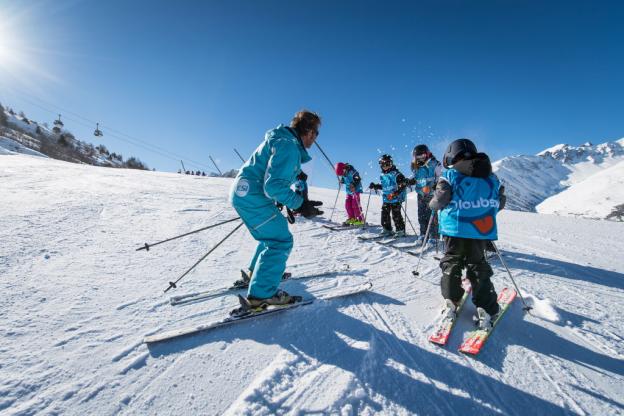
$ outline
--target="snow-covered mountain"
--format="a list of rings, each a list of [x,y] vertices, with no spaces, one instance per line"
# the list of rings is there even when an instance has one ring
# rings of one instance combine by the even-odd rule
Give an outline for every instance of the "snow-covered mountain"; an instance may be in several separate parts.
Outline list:
[[[620,182],[616,180],[609,186],[613,174],[618,174],[618,169],[610,170],[624,161],[624,139],[595,145],[588,143],[576,147],[564,144],[556,145],[537,154],[507,157],[492,164],[494,171],[504,183],[508,196],[507,208],[516,210],[553,213],[601,218],[618,219],[612,213],[617,211],[619,205],[624,203],[624,191]],[[603,189],[602,193],[586,192],[593,187]],[[566,191],[565,195],[547,203],[548,199]],[[570,202],[583,200],[584,204],[570,204]],[[574,186],[583,182],[585,186]]]
[[[362,229],[334,232],[320,226],[328,220],[309,221],[299,218],[290,228],[295,241],[287,267],[295,278],[280,285],[291,293],[312,297],[371,280],[373,287],[367,294],[324,302],[230,327],[150,346],[143,343],[143,336],[161,331],[202,324],[223,318],[238,302],[233,294],[180,306],[170,306],[169,296],[228,287],[246,265],[257,246],[246,230],[238,230],[169,292],[162,291],[237,226],[231,223],[139,252],[135,248],[237,216],[227,201],[231,180],[73,164],[47,158],[13,154],[0,156],[0,294],[0,415],[182,415],[292,415],[317,414],[356,415],[617,415],[624,410],[624,256],[624,224],[503,210],[499,216],[499,247],[525,297],[534,307],[530,315],[523,312],[521,299],[516,299],[479,356],[471,359],[456,350],[473,325],[474,305],[468,300],[446,347],[433,346],[427,339],[441,310],[440,269],[433,250],[425,251],[418,279],[411,274],[418,259],[390,247],[356,239]],[[310,188],[310,197],[324,201],[327,218],[335,197],[335,189]],[[492,260],[496,290],[512,284],[499,260]],[[380,223],[381,200],[373,194],[368,212],[369,222]],[[336,273],[308,280],[296,277],[330,270]],[[416,223],[416,203],[407,208],[412,222]],[[333,220],[345,219],[341,202]]]

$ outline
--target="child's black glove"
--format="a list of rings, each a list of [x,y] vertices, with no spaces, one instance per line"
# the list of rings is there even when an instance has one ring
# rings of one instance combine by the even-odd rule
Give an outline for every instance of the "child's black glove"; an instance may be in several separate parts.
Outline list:
[[[408,178],[407,184],[410,186],[416,185],[416,179],[414,178],[410,178],[409,180]]]
[[[315,207],[320,206],[324,203],[318,201],[304,200],[301,206],[294,211],[300,214],[306,218],[311,218],[318,215],[322,215],[324,212]]]
[[[382,189],[382,186],[380,184],[376,184],[372,182],[371,182],[369,186],[369,189],[380,190]]]

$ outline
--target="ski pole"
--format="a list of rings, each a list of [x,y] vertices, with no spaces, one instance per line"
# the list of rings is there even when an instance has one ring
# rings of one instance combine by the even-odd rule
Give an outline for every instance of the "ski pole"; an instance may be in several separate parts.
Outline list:
[[[136,249],[136,251],[144,250],[149,251],[150,248],[157,245],[174,240],[180,238],[196,233],[212,228],[234,221],[240,219],[240,216],[232,219],[228,220],[215,224],[193,231],[180,235],[161,241],[154,243],[150,244],[146,243],[141,247]]]
[[[332,171],[335,175],[335,166],[324,151],[323,150],[318,143],[318,141],[315,141],[315,143],[317,147],[325,158],[329,164]]]
[[[417,233],[415,229],[415,228],[411,222],[411,221],[407,213],[407,196],[406,198],[405,205],[403,208],[404,213],[406,218],[415,234],[416,235]]]
[[[369,189],[369,195],[367,201],[366,210],[364,216],[364,224],[363,228],[366,228],[367,222],[366,223],[368,209],[369,207],[371,197],[372,193],[372,189]]]
[[[200,263],[210,254],[225,241],[245,223],[242,222],[237,226],[219,242],[207,253],[192,266],[174,282],[169,282],[169,286],[164,291],[165,293],[171,289],[177,287],[177,283],[189,273]]]
[[[321,147],[318,143],[318,141],[314,141],[317,147],[324,157],[330,166],[331,170],[335,175],[335,166]],[[337,202],[340,192],[341,184],[340,179],[336,175],[338,182],[338,190],[335,201],[329,221],[332,221],[333,216],[336,208]]]
[[[338,198],[340,193],[341,187],[340,181],[339,183],[338,189],[334,205],[329,220],[331,223],[336,207]]]
[[[433,221],[435,213],[436,212],[432,212],[432,214],[430,217],[424,239],[421,247],[421,251],[419,257],[416,268],[412,273],[415,276],[419,276],[419,268],[426,246],[428,239],[428,238]]]
[[[233,148],[235,149],[233,149],[238,156],[241,160],[244,164],[245,162],[245,160],[237,150],[238,149]]]
[[[514,286],[524,305],[523,310],[529,313],[532,308],[532,307],[527,304],[524,298],[511,273],[509,269],[505,263],[496,244],[492,240],[491,242],[492,244],[495,249],[497,256],[498,254],[499,259],[505,268]]]

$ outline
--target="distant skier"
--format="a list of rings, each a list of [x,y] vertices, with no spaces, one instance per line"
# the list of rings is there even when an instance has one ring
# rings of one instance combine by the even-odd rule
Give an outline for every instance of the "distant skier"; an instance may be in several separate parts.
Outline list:
[[[394,234],[397,238],[405,236],[405,223],[401,212],[403,203],[406,197],[407,180],[403,174],[396,168],[390,155],[384,154],[379,160],[379,164],[382,171],[380,178],[381,184],[370,182],[369,189],[382,190],[383,200],[381,219],[381,224],[383,228],[382,234],[389,236]],[[391,219],[391,214],[396,228],[396,233],[393,233]]]
[[[476,305],[480,327],[490,329],[499,311],[496,292],[490,278],[493,272],[484,255],[484,250],[488,242],[497,239],[496,215],[505,205],[506,197],[498,179],[492,172],[492,167],[488,156],[484,153],[478,153],[475,144],[467,139],[458,139],[451,143],[444,154],[443,165],[447,169],[438,180],[430,208],[439,211],[439,231],[445,242],[445,254],[439,263],[442,271],[441,291],[446,303],[447,313],[454,314],[458,303],[464,294],[464,290],[461,285],[462,271],[466,268],[466,277],[470,280],[472,288],[472,301]]]
[[[304,198],[304,200],[308,200],[308,188],[307,181],[308,175],[304,172],[302,171],[297,175],[296,180],[294,185],[295,189],[295,193],[296,193]]]
[[[347,163],[339,162],[335,165],[335,173],[340,178],[340,182],[345,185],[345,194],[346,192],[345,207],[347,212],[348,218],[343,224],[345,226],[360,226],[364,224],[360,200],[360,195],[363,191],[361,182],[361,178],[358,171],[351,165]]]
[[[442,171],[442,167],[438,160],[433,156],[428,147],[424,144],[419,144],[413,149],[411,165],[413,176],[409,181],[409,185],[414,185],[417,193],[418,213],[418,218],[420,229],[420,237],[424,239],[432,212],[429,207],[429,203],[433,197],[433,190],[437,181],[440,176]],[[433,222],[430,232],[430,238],[438,239],[437,226],[437,222]]]
[[[320,117],[315,113],[306,110],[296,113],[289,127],[280,125],[266,133],[264,140],[242,167],[233,183],[230,196],[231,202],[252,235],[259,243],[249,266],[250,279],[247,300],[249,306],[278,305],[292,303],[298,299],[278,288],[293,244],[293,238],[288,229],[287,221],[277,208],[276,203],[281,204],[307,218],[322,214],[318,207],[323,203],[306,200],[290,188],[301,169],[301,164],[312,160],[307,151],[315,142],[321,122]]]

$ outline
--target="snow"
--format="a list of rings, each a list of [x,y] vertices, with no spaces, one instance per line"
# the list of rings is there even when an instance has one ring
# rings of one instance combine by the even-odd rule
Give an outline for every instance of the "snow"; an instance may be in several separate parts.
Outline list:
[[[440,271],[432,249],[423,257],[420,279],[410,274],[418,259],[388,247],[355,239],[361,230],[332,232],[319,226],[322,221],[298,220],[291,228],[296,242],[287,267],[295,276],[348,265],[350,269],[329,277],[283,283],[287,291],[309,296],[372,280],[374,287],[368,294],[317,303],[293,311],[148,347],[142,342],[144,335],[222,318],[237,302],[231,295],[183,306],[169,306],[169,296],[229,285],[248,261],[256,244],[245,230],[236,233],[166,295],[162,291],[236,225],[230,224],[138,252],[138,247],[236,216],[227,201],[230,179],[87,166],[19,154],[0,156],[0,239],[0,289],[2,294],[0,322],[0,414],[255,414],[518,414],[613,414],[624,413],[624,291],[623,224],[533,213],[503,211],[500,215],[500,249],[525,297],[535,308],[532,315],[523,314],[521,300],[515,301],[478,358],[465,357],[456,351],[470,327],[474,306],[468,301],[447,347],[439,348],[426,341],[442,302],[439,286]],[[310,188],[310,197],[324,200],[327,218],[336,190]],[[493,259],[496,289],[511,284],[499,260]],[[373,195],[368,219],[378,224],[381,201]],[[411,199],[408,209],[412,222],[416,223],[416,204]],[[345,217],[341,206],[334,219]]]
[[[579,216],[594,218],[605,218],[613,211],[613,207],[624,204],[624,160],[613,166],[602,170],[575,184],[558,194],[547,199],[536,207],[538,213]]]
[[[41,153],[27,147],[9,138],[0,136],[0,155],[26,154],[29,155],[41,157],[48,157]]]
[[[537,156],[544,156],[548,154],[546,153],[554,153],[560,151],[564,149],[569,145],[565,144],[558,144],[554,146],[553,146],[542,151],[537,154]]]

